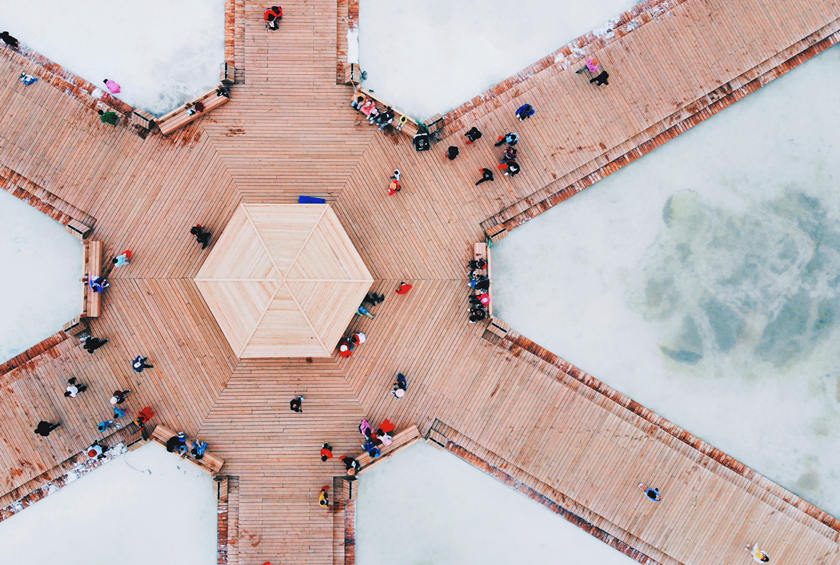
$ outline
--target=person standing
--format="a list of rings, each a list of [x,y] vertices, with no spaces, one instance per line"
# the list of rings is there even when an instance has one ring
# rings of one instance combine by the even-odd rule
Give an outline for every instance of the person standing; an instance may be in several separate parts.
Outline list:
[[[474,184],[477,186],[481,184],[481,183],[494,180],[494,174],[489,168],[483,168],[479,170],[482,174],[482,178]]]
[[[273,6],[266,9],[264,13],[264,17],[265,23],[266,28],[270,30],[277,30],[279,23],[282,19],[283,14],[281,6]]]
[[[407,380],[404,374],[397,372],[396,375],[396,380],[393,385],[392,394],[397,398],[402,398],[407,390]]]
[[[471,144],[473,143],[482,137],[482,132],[473,126],[463,135],[468,138],[467,144]]]
[[[661,500],[661,496],[660,492],[658,488],[653,488],[648,486],[643,483],[639,483],[638,488],[644,491],[647,497],[652,501],[657,502]]]
[[[60,422],[56,423],[53,423],[41,420],[35,428],[34,433],[43,437],[47,437],[54,430],[60,426]]]
[[[99,114],[101,122],[116,126],[119,120],[119,117],[115,111],[109,110],[106,112],[100,109],[96,112]]]
[[[135,372],[140,373],[145,369],[150,368],[154,368],[154,366],[145,362],[149,358],[138,355],[132,362],[132,367]]]
[[[519,140],[519,135],[515,132],[509,132],[504,135],[499,137],[494,145],[498,147],[499,146],[505,144],[512,146],[517,144]]]
[[[590,79],[589,83],[593,83],[597,86],[603,86],[608,84],[609,73],[604,69],[600,74]]]
[[[19,49],[19,41],[14,37],[10,35],[8,31],[3,31],[0,35],[0,39],[7,45],[13,49]]]
[[[112,258],[112,263],[117,267],[123,266],[129,264],[132,257],[132,252],[129,250],[124,250],[121,254],[117,255],[113,260]]]
[[[600,71],[600,64],[598,58],[591,57],[587,59],[585,65],[576,71],[577,74],[580,74],[587,70],[592,75],[597,75]]]
[[[745,548],[750,554],[755,561],[761,563],[768,563],[770,560],[769,555],[763,550],[759,547],[757,543],[754,543],[752,547],[746,546]]]
[[[523,121],[529,118],[534,115],[535,111],[532,105],[526,103],[521,106],[516,110],[515,114],[517,118],[521,121]]]
[[[459,154],[459,148],[456,146],[449,146],[445,154],[446,158],[451,161],[457,158]]]
[[[190,233],[196,237],[197,242],[201,244],[204,250],[209,244],[211,239],[211,232],[204,229],[201,224],[197,224],[190,229]]]
[[[88,387],[84,384],[78,383],[76,377],[73,377],[67,381],[68,385],[66,388],[64,395],[66,397],[75,398],[80,393],[86,391]]]
[[[319,506],[328,510],[329,506],[329,499],[328,492],[329,486],[323,486],[320,491],[318,500]]]
[[[103,82],[108,90],[112,94],[117,94],[121,92],[121,88],[119,84],[112,80],[107,78],[103,80]]]
[[[320,451],[320,455],[321,461],[325,462],[333,457],[332,450],[332,446],[328,443],[324,442]]]
[[[497,166],[499,169],[503,170],[505,175],[514,176],[520,172],[520,167],[516,161],[506,161]]]
[[[304,401],[304,397],[301,395],[295,396],[290,402],[290,410],[297,413],[302,413],[302,402]]]

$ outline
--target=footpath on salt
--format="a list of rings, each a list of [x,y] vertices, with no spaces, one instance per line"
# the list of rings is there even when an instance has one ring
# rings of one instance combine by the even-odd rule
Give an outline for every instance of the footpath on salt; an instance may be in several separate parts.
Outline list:
[[[359,0],[359,64],[368,77],[361,86],[374,92],[382,100],[406,112],[416,119],[424,120],[437,113],[445,113],[523,69],[572,40],[594,29],[598,33],[609,33],[609,19],[617,17],[636,3],[631,0],[602,0],[598,2],[573,2],[566,0],[520,0],[514,3],[502,0],[426,0],[422,2],[395,2],[391,0]]]
[[[2,26],[29,48],[49,58],[75,74],[104,89],[103,79],[112,79],[121,85],[123,91],[117,97],[129,104],[160,116],[215,87],[219,81],[220,66],[224,61],[224,0],[145,0],[141,2],[115,2],[108,0],[78,0],[65,4],[40,0],[0,0]]]
[[[832,514],[840,516],[840,357],[840,198],[837,191],[840,178],[840,109],[835,101],[840,50],[834,47],[648,155],[519,228],[494,246],[494,296],[496,314],[528,337]]]
[[[4,225],[4,234],[0,244],[0,264],[6,272],[0,292],[0,308],[3,313],[3,323],[0,327],[0,363],[4,362],[60,330],[64,324],[80,314],[82,306],[82,285],[81,281],[83,266],[82,245],[78,239],[66,231],[65,227],[33,207],[0,189],[0,225]]]
[[[165,564],[216,565],[216,492],[211,474],[169,452],[159,444],[151,443],[136,450],[119,456],[46,497],[0,524],[0,554],[4,563],[23,565],[81,565],[104,564],[135,565]]]
[[[356,563],[363,565],[419,564],[458,565],[469,563],[497,564],[528,563],[626,565],[635,561],[588,534],[561,517],[450,453],[419,442],[382,461],[361,476],[356,484],[359,490],[356,505]]]

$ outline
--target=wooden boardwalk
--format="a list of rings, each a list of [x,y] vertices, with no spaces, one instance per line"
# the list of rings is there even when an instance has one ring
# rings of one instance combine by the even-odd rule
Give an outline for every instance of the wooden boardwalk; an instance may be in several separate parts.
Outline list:
[[[112,341],[91,356],[71,337],[1,377],[0,480],[6,495],[100,437],[94,426],[111,411],[107,399],[115,388],[131,388],[130,408],[154,405],[161,421],[202,437],[226,463],[222,473],[236,477],[230,493],[228,563],[331,563],[342,558],[333,532],[343,518],[317,507],[317,492],[344,468],[338,461],[320,462],[319,445],[328,440],[339,455],[359,450],[358,420],[366,416],[375,424],[387,417],[401,429],[415,424],[423,434],[439,419],[455,441],[656,563],[749,564],[744,545],[759,540],[777,563],[840,563],[840,525],[835,519],[511,332],[504,338],[485,339],[482,324],[467,325],[465,269],[473,244],[501,227],[510,229],[646,152],[838,40],[839,0],[695,0],[646,2],[634,15],[643,25],[624,25],[614,39],[582,39],[579,48],[596,53],[612,74],[609,88],[594,89],[564,65],[537,64],[450,114],[444,140],[429,153],[416,153],[405,136],[384,137],[349,107],[351,89],[337,84],[337,1],[317,0],[288,8],[279,32],[264,31],[261,3],[231,0],[229,44],[239,77],[229,103],[167,138],[153,134],[143,139],[126,127],[100,124],[90,99],[45,80],[26,88],[15,79],[22,70],[43,76],[49,69],[5,48],[0,52],[0,169],[14,171],[95,220],[95,238],[104,242],[106,257],[127,247],[134,251],[132,265],[115,270],[92,331]],[[294,202],[300,193],[328,198],[375,280],[373,289],[387,295],[374,320],[355,318],[351,327],[365,330],[368,340],[351,359],[237,360],[193,281],[206,255],[187,232],[198,221],[219,235],[240,202]],[[491,138],[514,129],[520,132],[523,174],[474,187],[479,168],[498,162]],[[648,504],[634,486],[641,480],[657,483],[668,495],[659,505]],[[409,375],[409,393],[399,401],[388,393],[395,370]],[[30,431],[39,419],[60,419],[64,424],[45,441]],[[74,375],[91,388],[76,399],[63,398],[64,381]],[[403,170],[403,192],[387,197],[387,177],[395,166]],[[539,109],[536,118],[520,124],[512,111],[525,101]],[[473,124],[486,133],[480,143],[464,148],[462,132]],[[155,368],[138,375],[131,370],[130,358],[147,354]],[[297,393],[306,396],[303,414],[290,413],[287,402]],[[441,155],[447,144],[462,145],[461,157],[450,163]],[[402,279],[415,285],[407,296],[392,293]]]

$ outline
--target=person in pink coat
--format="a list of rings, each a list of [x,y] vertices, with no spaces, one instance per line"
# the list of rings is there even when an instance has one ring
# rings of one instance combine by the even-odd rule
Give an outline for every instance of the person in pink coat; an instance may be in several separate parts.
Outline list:
[[[120,93],[121,89],[120,85],[114,81],[110,79],[106,79],[102,82],[104,82],[107,88],[111,94],[115,94]]]

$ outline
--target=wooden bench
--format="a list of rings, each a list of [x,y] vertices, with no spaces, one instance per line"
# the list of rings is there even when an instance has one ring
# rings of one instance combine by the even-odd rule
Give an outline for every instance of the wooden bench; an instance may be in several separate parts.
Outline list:
[[[361,465],[361,469],[357,475],[372,467],[387,457],[421,439],[419,431],[415,425],[413,425],[393,435],[393,442],[387,446],[381,444],[377,446],[381,450],[381,454],[378,458],[373,459],[365,452],[356,457]]]
[[[484,273],[490,281],[490,286],[486,292],[490,295],[490,302],[487,308],[488,313],[488,317],[492,317],[493,313],[492,285],[491,268],[490,253],[488,244],[485,242],[478,242],[474,244],[474,261],[484,260],[486,264],[485,268],[483,269]]]
[[[216,456],[212,455],[209,451],[205,451],[204,455],[201,459],[197,459],[188,454],[180,456],[203,468],[209,472],[214,476],[219,472],[224,464],[224,460]],[[160,424],[158,424],[152,433],[151,440],[157,442],[165,447],[168,440],[178,433]]]
[[[84,260],[84,274],[82,279],[83,287],[83,304],[81,318],[92,317],[98,317],[100,314],[100,305],[101,293],[94,292],[89,283],[90,279],[94,279],[102,274],[102,245],[101,241],[91,240],[83,242]]]
[[[394,118],[391,125],[397,130],[411,137],[418,133],[420,128],[417,121],[404,112],[394,107],[390,107],[394,113]],[[389,105],[381,101],[374,95],[362,88],[357,88],[354,93],[354,99],[359,95],[375,101],[377,108],[380,112],[384,111]]]
[[[163,116],[156,121],[160,130],[163,135],[168,135],[180,128],[185,126],[216,108],[228,102],[229,98],[225,96],[216,94],[218,88],[214,88],[196,99]],[[190,114],[188,110],[195,102],[200,102],[204,106],[204,110]]]

